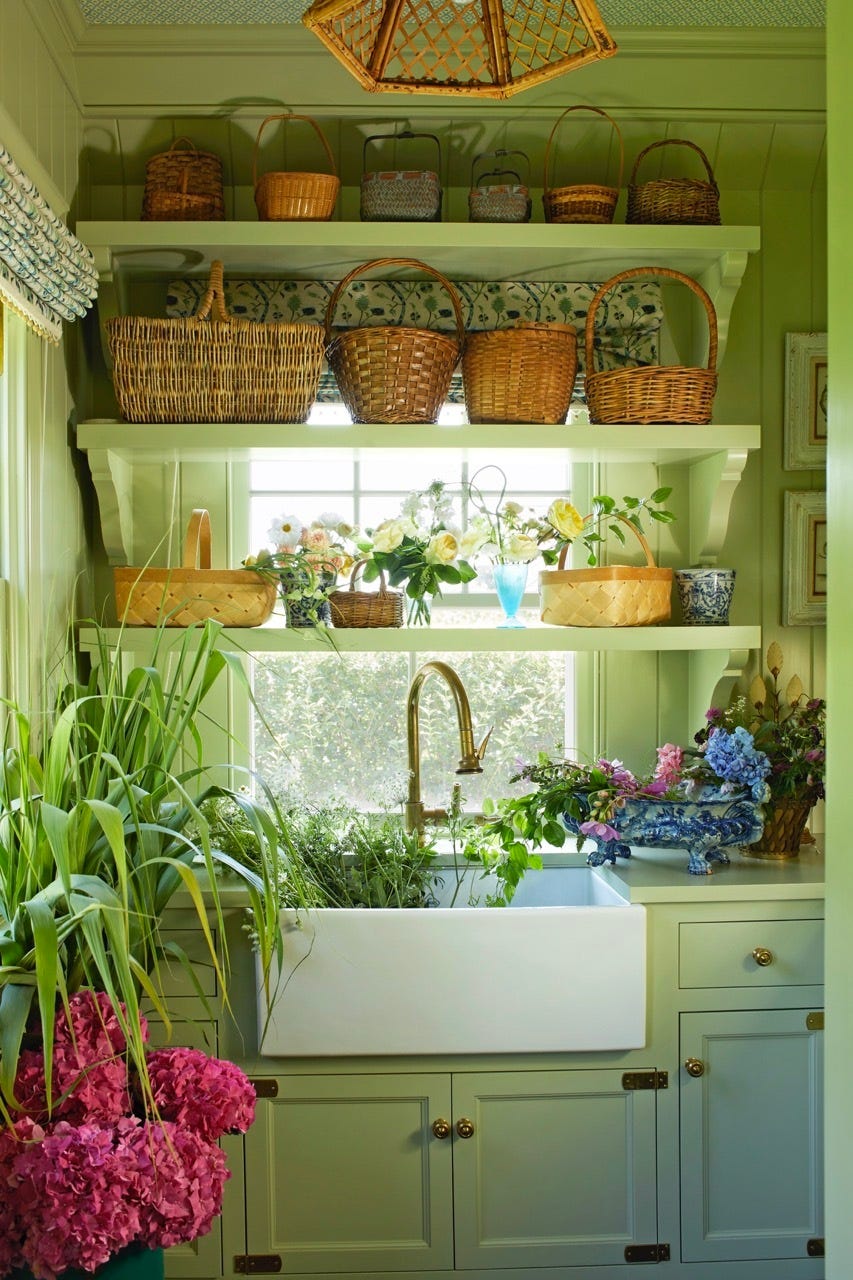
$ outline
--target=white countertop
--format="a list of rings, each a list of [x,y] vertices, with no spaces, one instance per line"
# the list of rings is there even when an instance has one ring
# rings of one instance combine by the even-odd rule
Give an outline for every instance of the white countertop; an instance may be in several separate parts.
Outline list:
[[[597,870],[603,879],[632,903],[657,903],[715,901],[741,902],[775,900],[823,899],[825,860],[820,844],[803,846],[796,858],[779,860],[748,858],[732,849],[730,865],[717,865],[712,875],[702,876],[687,874],[687,852],[639,848],[629,860],[617,859],[616,866],[604,865]]]

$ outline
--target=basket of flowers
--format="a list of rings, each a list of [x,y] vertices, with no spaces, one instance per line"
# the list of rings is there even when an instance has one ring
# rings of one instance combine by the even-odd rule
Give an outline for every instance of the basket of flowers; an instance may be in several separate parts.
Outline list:
[[[329,602],[332,625],[336,628],[368,628],[401,627],[403,623],[403,598],[400,592],[388,588],[384,571],[379,570],[379,586],[377,591],[367,591],[355,589],[358,576],[369,562],[369,558],[363,557],[353,565],[347,589],[334,590],[329,596]]]
[[[331,625],[330,598],[340,574],[348,573],[354,564],[354,528],[336,513],[326,512],[308,524],[293,513],[274,518],[267,534],[269,546],[243,561],[245,567],[250,568],[278,592],[284,604],[287,626],[294,628],[325,628]]]

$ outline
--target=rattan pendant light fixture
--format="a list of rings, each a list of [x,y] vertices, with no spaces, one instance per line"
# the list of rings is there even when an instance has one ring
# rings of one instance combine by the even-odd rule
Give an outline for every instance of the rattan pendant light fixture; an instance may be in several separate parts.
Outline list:
[[[617,46],[608,33],[593,0],[314,0],[303,16],[303,23],[317,34],[339,61],[370,91],[420,92],[503,98],[585,64],[615,54]]]

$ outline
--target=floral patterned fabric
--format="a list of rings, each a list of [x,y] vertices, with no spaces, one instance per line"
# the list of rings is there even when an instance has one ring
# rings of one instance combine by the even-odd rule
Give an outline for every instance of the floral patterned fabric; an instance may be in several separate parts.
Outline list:
[[[34,185],[16,164],[7,150],[0,144],[0,299],[13,309],[41,336],[56,344],[61,338],[61,321],[72,321],[86,313],[97,295],[98,281],[92,253],[67,227],[41,196]]]
[[[517,282],[454,281],[459,296],[466,332],[504,327],[520,321],[553,322],[574,325],[578,332],[579,385],[584,371],[583,330],[589,305],[597,287],[594,283]],[[356,279],[339,299],[333,321],[336,328],[376,325],[404,325],[453,332],[456,326],[452,305],[443,286],[437,281],[389,281]],[[657,364],[659,356],[659,332],[663,317],[660,286],[653,282],[616,285],[597,308],[595,345],[598,369]],[[321,280],[233,280],[225,282],[226,303],[231,314],[257,321],[313,322],[323,324],[336,281]],[[182,279],[169,283],[165,314],[174,318],[194,315],[207,287],[203,279]],[[340,398],[332,374],[324,372],[318,395],[319,400],[335,401]],[[456,373],[453,378],[449,399],[462,401],[461,375]]]

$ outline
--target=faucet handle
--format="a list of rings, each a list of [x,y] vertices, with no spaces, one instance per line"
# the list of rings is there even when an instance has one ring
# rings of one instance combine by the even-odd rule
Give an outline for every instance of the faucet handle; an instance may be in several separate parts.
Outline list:
[[[486,733],[475,753],[478,759],[482,761],[485,755],[488,743],[495,727],[491,726]]]

